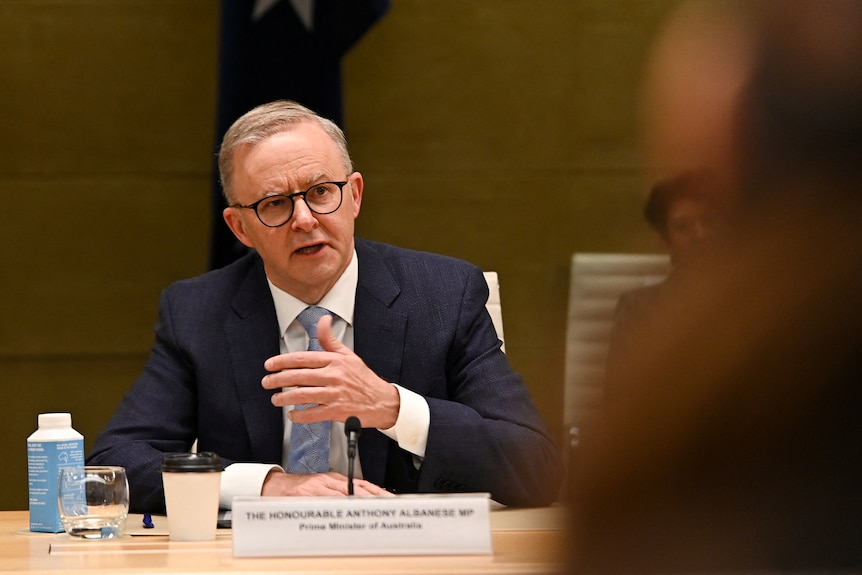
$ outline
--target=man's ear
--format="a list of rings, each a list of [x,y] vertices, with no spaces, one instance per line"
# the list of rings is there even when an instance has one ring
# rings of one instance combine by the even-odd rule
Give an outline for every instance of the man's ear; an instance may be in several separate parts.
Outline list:
[[[353,215],[354,219],[358,216],[360,211],[363,191],[364,187],[364,180],[360,172],[355,172],[350,175],[351,185],[351,190],[353,198]]]
[[[246,232],[244,222],[239,212],[239,208],[228,207],[223,210],[223,218],[230,229],[240,242],[247,247],[253,248],[251,241]]]

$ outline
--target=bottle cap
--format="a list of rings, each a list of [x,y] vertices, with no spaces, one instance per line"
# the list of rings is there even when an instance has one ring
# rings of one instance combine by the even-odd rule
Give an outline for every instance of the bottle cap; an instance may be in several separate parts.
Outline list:
[[[165,456],[161,468],[161,472],[223,472],[224,466],[221,460],[217,454],[210,452],[202,452],[200,453],[174,454]]]
[[[71,428],[71,413],[43,413],[38,415],[38,426],[40,429],[51,428]]]

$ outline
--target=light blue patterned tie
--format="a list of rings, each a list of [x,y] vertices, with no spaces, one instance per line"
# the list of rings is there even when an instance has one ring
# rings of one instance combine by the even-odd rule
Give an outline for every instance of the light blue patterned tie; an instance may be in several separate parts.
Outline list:
[[[330,421],[323,421],[306,424],[292,424],[287,472],[293,474],[327,473],[329,469]],[[309,306],[300,313],[297,319],[303,326],[309,335],[308,351],[323,351],[317,336],[317,324],[322,317],[332,313],[324,308],[315,306]],[[305,409],[315,404],[296,405],[295,410]]]

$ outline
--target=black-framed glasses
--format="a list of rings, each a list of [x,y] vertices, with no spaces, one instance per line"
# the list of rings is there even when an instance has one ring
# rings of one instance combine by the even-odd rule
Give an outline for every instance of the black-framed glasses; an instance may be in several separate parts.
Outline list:
[[[251,209],[255,212],[258,218],[263,225],[274,228],[279,227],[287,223],[293,215],[295,199],[301,196],[312,213],[323,215],[333,213],[341,206],[343,198],[343,187],[349,182],[345,181],[337,182],[323,182],[315,184],[304,191],[288,194],[271,194],[249,205],[234,204],[230,207]]]

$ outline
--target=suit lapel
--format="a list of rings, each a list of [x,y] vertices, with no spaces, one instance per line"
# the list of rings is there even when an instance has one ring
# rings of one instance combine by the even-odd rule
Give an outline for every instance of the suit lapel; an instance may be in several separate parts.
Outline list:
[[[400,377],[407,323],[407,316],[392,309],[392,305],[401,293],[400,286],[389,271],[380,255],[371,245],[357,238],[356,246],[359,263],[359,273],[354,314],[354,352],[379,376],[388,381],[397,383]],[[365,478],[380,486],[384,484],[386,465],[386,457],[390,440],[377,431],[360,435],[359,449]]]
[[[280,463],[283,437],[283,427],[282,410],[272,405],[270,400],[272,392],[261,387],[261,379],[266,373],[263,364],[265,360],[279,353],[279,331],[275,309],[265,276],[262,263],[258,257],[256,264],[252,266],[239,288],[232,303],[233,314],[229,315],[225,325],[225,335],[228,340],[230,363],[252,451],[252,461]]]

